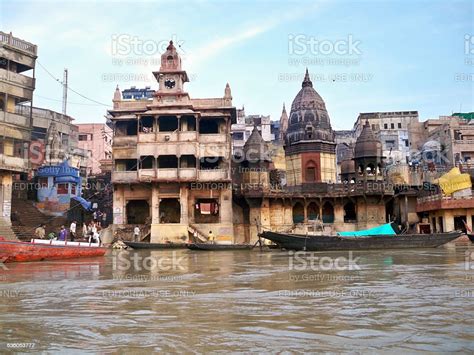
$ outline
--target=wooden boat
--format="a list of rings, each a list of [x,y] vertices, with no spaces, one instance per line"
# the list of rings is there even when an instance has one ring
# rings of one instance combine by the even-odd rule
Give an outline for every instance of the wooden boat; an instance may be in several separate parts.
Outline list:
[[[446,233],[422,234],[407,234],[385,235],[361,236],[352,237],[340,236],[318,236],[291,234],[278,233],[266,231],[260,234],[261,237],[272,241],[285,249],[292,250],[322,251],[351,250],[390,249],[413,248],[434,248],[449,242],[459,237],[462,233],[457,231]]]
[[[184,243],[160,243],[140,242],[128,241],[124,241],[125,244],[130,247],[134,249],[171,249],[182,248],[186,248],[186,244]]]
[[[200,243],[189,243],[185,245],[187,248],[192,250],[211,251],[235,250],[248,250],[252,249],[252,245],[242,244],[222,244]]]
[[[78,242],[69,242],[50,240],[33,239],[31,242],[24,242],[0,240],[0,261],[4,263],[11,262],[24,262],[50,260],[70,259],[74,258],[103,256],[107,249],[98,244]]]

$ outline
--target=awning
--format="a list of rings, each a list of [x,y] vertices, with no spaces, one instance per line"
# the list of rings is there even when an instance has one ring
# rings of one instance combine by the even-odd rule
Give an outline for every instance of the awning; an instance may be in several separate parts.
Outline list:
[[[394,235],[396,234],[392,227],[390,223],[389,223],[382,225],[369,229],[357,231],[340,232],[336,233],[340,236],[366,236],[387,235]]]
[[[75,196],[71,198],[79,202],[83,208],[87,211],[92,211],[92,203],[88,201],[81,197],[80,197]]]

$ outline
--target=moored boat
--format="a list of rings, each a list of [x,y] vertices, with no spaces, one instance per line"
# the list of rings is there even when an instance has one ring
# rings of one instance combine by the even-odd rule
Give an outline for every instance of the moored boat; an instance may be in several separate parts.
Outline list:
[[[260,234],[261,237],[272,241],[277,244],[282,248],[290,250],[323,251],[354,250],[389,249],[424,248],[434,248],[447,243],[459,237],[463,233],[458,231],[446,233],[422,234],[399,234],[360,236],[303,235],[278,233],[267,231]]]
[[[0,261],[4,263],[13,262],[24,262],[50,260],[71,259],[75,258],[103,256],[107,250],[105,247],[101,247],[98,243],[68,242],[53,240],[48,240],[34,239],[30,242],[25,242],[0,240]]]
[[[244,244],[221,244],[201,243],[190,243],[186,245],[188,249],[194,250],[211,251],[236,250],[248,250],[252,249],[252,245]]]
[[[169,249],[186,248],[186,244],[184,243],[158,243],[140,242],[128,241],[124,241],[125,244],[130,247],[134,249]]]

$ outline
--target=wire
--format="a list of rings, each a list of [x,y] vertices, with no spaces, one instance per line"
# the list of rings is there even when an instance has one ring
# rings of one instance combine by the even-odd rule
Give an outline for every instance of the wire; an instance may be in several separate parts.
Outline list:
[[[69,90],[80,96],[85,99],[95,103],[99,105],[108,107],[112,107],[111,105],[102,103],[93,99],[89,98],[73,89],[68,85],[67,88]],[[38,63],[41,68],[58,83],[63,86],[63,84],[61,80],[57,78],[44,66],[37,60],[36,59],[36,63]]]
[[[76,105],[93,106],[101,106],[103,105],[95,104],[72,102],[69,101],[66,103]],[[46,97],[41,95],[35,94],[35,96],[44,99],[58,102],[62,102],[64,100],[58,99],[57,99]]]

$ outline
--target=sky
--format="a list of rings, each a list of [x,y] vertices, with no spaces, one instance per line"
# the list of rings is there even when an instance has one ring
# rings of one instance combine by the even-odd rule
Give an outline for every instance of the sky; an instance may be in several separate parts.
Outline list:
[[[466,112],[474,111],[474,1],[279,1],[275,0],[255,1],[100,1],[14,1],[0,0],[0,30],[38,45],[34,105],[61,112],[63,69],[68,68],[69,87],[83,96],[69,90],[67,114],[75,118],[76,123],[105,122],[106,109],[110,108],[115,88],[158,86],[150,72],[159,70],[159,57],[171,38],[177,44],[190,80],[185,87],[192,98],[223,97],[226,83],[231,85],[234,107],[244,107],[247,114],[271,115],[272,120],[279,120],[284,102],[289,113],[293,99],[300,89],[305,70],[309,70],[315,88],[325,101],[333,129],[351,129],[360,112],[418,110],[422,120],[461,111]]]

